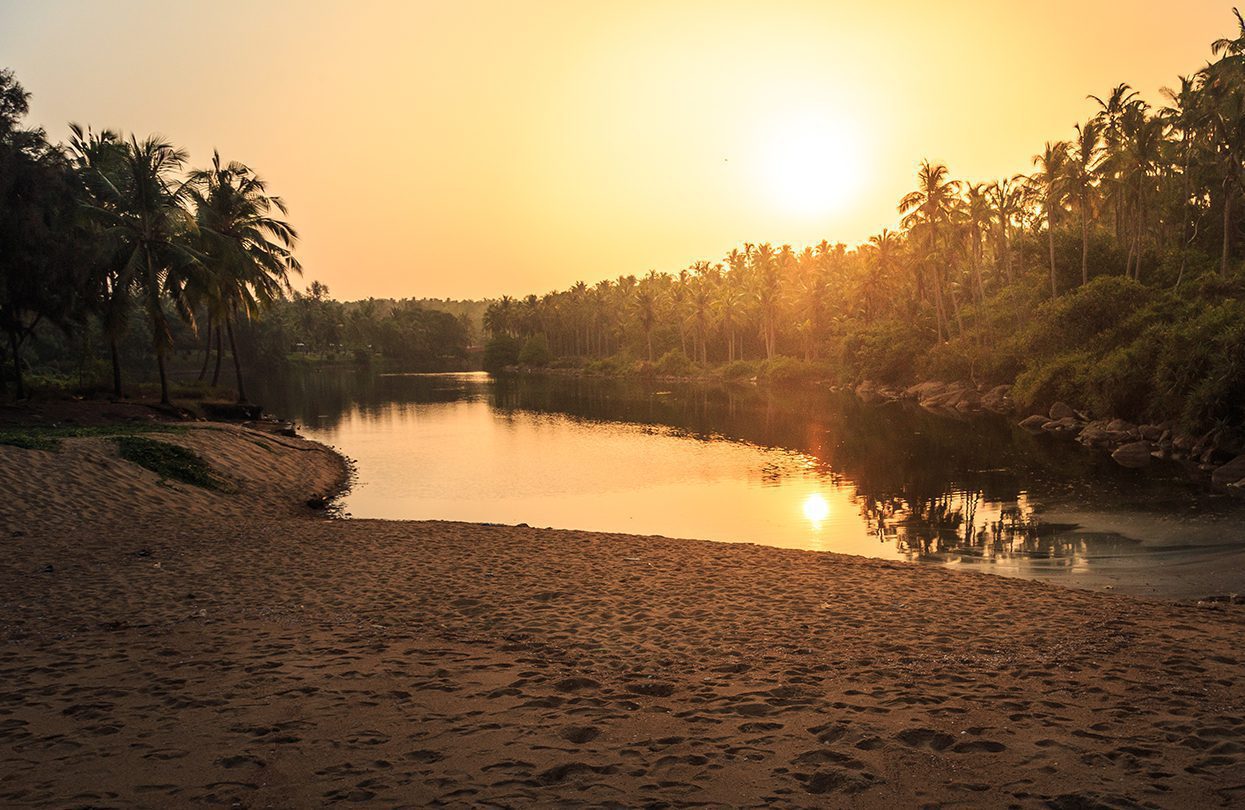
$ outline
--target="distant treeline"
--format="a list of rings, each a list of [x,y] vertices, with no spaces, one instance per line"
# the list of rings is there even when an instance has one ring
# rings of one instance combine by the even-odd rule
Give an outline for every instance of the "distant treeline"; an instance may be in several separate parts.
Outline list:
[[[945,165],[921,163],[916,188],[899,202],[900,231],[883,230],[856,248],[824,241],[812,248],[747,243],[718,262],[701,260],[676,273],[649,272],[519,299],[501,298],[485,312],[489,366],[553,364],[599,373],[750,375],[896,383],[928,378],[1015,384],[1013,394],[1020,404],[1038,406],[1060,398],[1099,414],[1151,419],[1180,418],[1189,426],[1245,425],[1245,285],[1241,272],[1245,185],[1245,24],[1238,13],[1236,36],[1212,43],[1213,61],[1164,92],[1164,106],[1154,108],[1123,83],[1096,101],[1098,112],[1076,126],[1071,139],[1047,143],[1033,159],[1034,172],[985,182],[954,181]]]
[[[369,300],[346,304],[329,300],[325,286],[313,282],[306,294],[294,292],[291,279],[302,272],[294,253],[299,235],[285,219],[286,206],[250,167],[215,156],[207,168],[190,169],[186,153],[156,135],[144,139],[72,125],[68,144],[51,144],[42,129],[23,128],[29,97],[9,70],[0,71],[0,327],[5,339],[0,350],[0,388],[24,397],[32,369],[43,383],[87,387],[105,382],[119,397],[136,371],[142,380],[154,366],[163,403],[169,402],[172,375],[186,382],[197,367],[197,380],[214,386],[220,382],[222,359],[229,356],[238,398],[246,399],[243,360],[269,365],[300,359],[383,360],[418,370],[463,368],[485,304],[450,300]]]

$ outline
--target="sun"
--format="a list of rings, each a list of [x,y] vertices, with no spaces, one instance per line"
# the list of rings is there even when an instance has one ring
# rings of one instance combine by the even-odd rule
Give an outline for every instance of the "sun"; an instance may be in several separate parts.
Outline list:
[[[761,167],[762,179],[771,201],[786,213],[806,217],[825,216],[845,208],[857,197],[864,179],[864,148],[857,130],[849,121],[822,115],[801,117],[777,124],[763,140]]]
[[[829,516],[830,512],[830,507],[824,496],[819,493],[812,493],[803,501],[802,510],[805,517],[813,524],[814,528],[820,528],[821,523],[825,521]]]

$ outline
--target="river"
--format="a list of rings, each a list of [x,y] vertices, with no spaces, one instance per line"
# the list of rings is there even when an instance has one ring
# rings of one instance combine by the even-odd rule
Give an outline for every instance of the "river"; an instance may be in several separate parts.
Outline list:
[[[948,418],[905,404],[866,406],[850,395],[820,391],[548,377],[492,378],[485,374],[389,374],[347,369],[294,372],[262,381],[261,392],[266,410],[294,419],[307,436],[334,446],[356,461],[357,477],[341,506],[353,518],[473,521],[744,542],[935,564],[1160,598],[1190,598],[1245,590],[1245,503],[1213,491],[1171,462],[1138,471],[1119,467],[1106,455],[1054,437],[1030,435],[1002,417]]]

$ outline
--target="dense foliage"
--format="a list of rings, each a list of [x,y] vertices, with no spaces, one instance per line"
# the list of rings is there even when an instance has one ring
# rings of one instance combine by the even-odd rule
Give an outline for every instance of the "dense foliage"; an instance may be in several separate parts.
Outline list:
[[[501,298],[487,309],[484,320],[500,360],[509,355],[500,349],[541,336],[552,352],[551,364],[582,367],[589,372],[705,373],[711,365],[718,375],[901,383],[927,378],[1016,383],[1016,400],[1035,407],[1061,397],[1098,413],[1157,418],[1178,415],[1190,423],[1245,422],[1242,406],[1243,320],[1241,261],[1245,182],[1245,23],[1237,14],[1238,34],[1213,43],[1213,61],[1166,92],[1166,105],[1154,109],[1124,83],[1096,102],[1099,110],[1066,141],[1047,143],[1033,159],[1034,172],[988,182],[954,181],[945,166],[923,161],[915,189],[900,201],[901,231],[884,230],[856,248],[824,241],[808,249],[747,243],[718,262],[698,261],[676,274],[649,272],[519,299]]]
[[[293,359],[347,358],[368,363],[375,355],[415,369],[463,368],[473,328],[483,309],[481,302],[368,300],[347,304],[329,300],[325,286],[313,282],[305,294],[294,292],[290,280],[302,270],[293,252],[299,236],[288,222],[286,205],[249,166],[214,156],[209,168],[188,170],[186,153],[156,136],[144,139],[72,125],[69,144],[50,145],[43,130],[22,128],[29,98],[10,71],[0,71],[0,328],[6,337],[0,391],[12,380],[17,398],[25,396],[27,366],[33,361],[40,370],[88,387],[110,372],[112,393],[123,395],[123,368],[156,366],[162,402],[170,401],[170,375],[198,372],[197,381],[215,387],[220,382],[222,359],[231,356],[238,399],[247,399],[242,361],[271,365]],[[201,363],[190,358],[201,347]]]

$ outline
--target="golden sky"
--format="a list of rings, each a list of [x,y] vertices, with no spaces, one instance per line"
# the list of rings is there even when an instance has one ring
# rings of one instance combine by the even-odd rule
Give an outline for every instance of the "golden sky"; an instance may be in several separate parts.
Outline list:
[[[1125,80],[1157,103],[1160,89],[1205,64],[1211,40],[1234,32],[1231,3],[1200,0],[931,2],[927,0],[784,2],[445,2],[93,2],[0,2],[0,59],[33,94],[32,120],[64,140],[67,121],[165,136],[188,149],[196,165],[208,162],[212,148],[255,167],[290,205],[307,277],[327,282],[335,297],[397,296],[479,297],[544,291],[650,269],[675,271],[700,258],[716,260],[743,241],[804,245],[826,239],[853,244],[896,222],[895,208],[923,157],[946,162],[956,177],[984,180],[1025,171],[1045,139],[1065,139],[1094,106],[1087,98]]]

